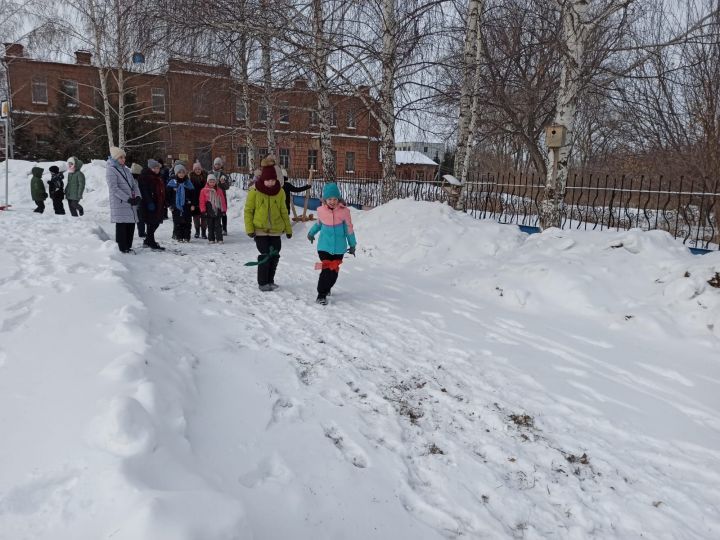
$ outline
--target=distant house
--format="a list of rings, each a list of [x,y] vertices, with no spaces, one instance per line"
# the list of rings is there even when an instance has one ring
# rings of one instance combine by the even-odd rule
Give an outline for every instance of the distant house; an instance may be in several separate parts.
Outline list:
[[[414,141],[402,141],[396,143],[396,150],[401,151],[412,151],[419,152],[438,163],[442,161],[445,151],[445,144],[438,142]]]
[[[415,151],[396,151],[397,177],[404,180],[430,180],[434,179],[437,173],[439,164],[434,161],[422,153]]]

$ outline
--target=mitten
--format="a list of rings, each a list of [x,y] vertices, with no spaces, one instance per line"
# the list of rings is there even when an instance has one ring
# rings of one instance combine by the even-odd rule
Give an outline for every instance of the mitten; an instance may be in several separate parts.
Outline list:
[[[249,233],[248,232],[248,236],[251,238],[255,238],[256,234],[253,232]]]
[[[354,246],[350,246],[348,250],[348,253],[354,256],[355,256],[356,247]]]
[[[292,237],[292,233],[287,233],[286,236],[287,239],[291,239]]]
[[[313,236],[309,234],[308,233],[307,239],[312,243],[314,243],[314,236]]]

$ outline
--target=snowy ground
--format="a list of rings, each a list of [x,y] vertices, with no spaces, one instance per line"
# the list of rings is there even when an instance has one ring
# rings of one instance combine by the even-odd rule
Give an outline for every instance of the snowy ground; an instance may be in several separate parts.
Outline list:
[[[552,230],[528,237],[509,226],[474,220],[438,204],[397,201],[367,213],[355,212],[358,257],[345,262],[329,307],[315,305],[315,249],[304,239],[309,225],[296,223],[294,239],[284,241],[275,294],[257,291],[254,269],[242,265],[256,256],[255,244],[242,232],[242,191],[232,189],[230,235],[223,247],[199,241],[173,246],[169,222],[160,227],[159,240],[176,252],[119,255],[108,216],[102,164],[85,167],[89,188],[84,219],[32,213],[29,198],[29,163],[12,162],[13,210],[0,216],[0,540],[132,540],[541,538],[718,539],[720,532],[720,289],[712,286],[720,269],[720,253],[694,257],[665,233],[599,233]]]

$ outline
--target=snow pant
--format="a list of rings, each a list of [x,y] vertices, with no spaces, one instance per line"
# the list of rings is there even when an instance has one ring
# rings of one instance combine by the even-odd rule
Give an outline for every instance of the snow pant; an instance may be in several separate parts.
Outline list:
[[[180,240],[190,241],[192,226],[192,218],[187,212],[183,213],[175,207],[173,210],[173,237]]]
[[[116,241],[121,252],[127,252],[131,249],[135,230],[135,223],[116,223]]]
[[[80,205],[79,200],[68,200],[68,204],[71,215],[75,217],[82,216],[84,215],[84,208]]]
[[[207,235],[209,241],[214,241],[223,242],[223,234],[221,216],[217,216],[215,217],[207,217],[203,218],[207,228]]]
[[[63,199],[55,198],[53,198],[52,201],[53,203],[53,207],[55,214],[62,215],[66,214],[63,203]]]
[[[34,211],[34,212],[39,213],[43,213],[45,209],[45,205],[44,201],[40,200],[42,201],[33,201],[35,202],[37,207],[36,208]]]
[[[156,245],[155,233],[159,226],[159,223],[146,223],[146,237],[144,241],[144,244],[151,247]]]
[[[318,282],[317,289],[318,295],[324,297],[328,295],[336,282],[339,274],[339,267],[338,271],[327,268],[323,268],[321,271]],[[335,261],[337,260],[342,261],[344,254],[333,254],[323,251],[318,251],[318,255],[321,261]]]
[[[274,283],[275,273],[279,262],[281,246],[281,238],[278,236],[256,236],[255,240],[257,248],[260,253],[258,257],[259,261],[269,253],[272,247],[279,253],[262,264],[258,264],[258,270],[257,277],[259,285],[264,285]]]
[[[137,224],[138,234],[139,237],[146,237],[146,224],[140,216]]]
[[[208,228],[208,220],[206,217],[199,215],[193,215],[192,218],[196,235],[201,231],[204,238]]]
[[[222,224],[222,229],[225,235],[226,234],[227,236],[227,226],[228,222],[227,219],[227,215],[223,215],[221,218]]]

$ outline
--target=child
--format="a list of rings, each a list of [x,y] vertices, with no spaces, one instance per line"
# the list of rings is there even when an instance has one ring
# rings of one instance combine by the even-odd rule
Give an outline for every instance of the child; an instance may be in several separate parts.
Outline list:
[[[31,196],[37,207],[33,212],[40,213],[44,213],[45,205],[44,201],[49,198],[42,180],[42,176],[44,169],[39,167],[32,167],[31,190]]]
[[[51,178],[48,182],[49,192],[50,198],[52,199],[54,211],[56,215],[63,215],[66,213],[63,205],[64,193],[64,183],[63,181],[64,175],[57,166],[54,165],[48,168],[51,173]]]
[[[285,202],[285,195],[278,180],[276,168],[272,159],[264,158],[261,163],[262,168],[260,176],[248,193],[244,213],[246,233],[255,240],[259,252],[257,277],[259,289],[265,292],[277,289],[274,279],[279,260],[281,247],[281,235],[284,231],[289,240],[292,236],[292,230]]]
[[[339,269],[346,251],[354,256],[356,247],[356,241],[349,209],[340,202],[341,195],[337,183],[328,183],[323,190],[323,204],[317,211],[318,221],[313,225],[308,234],[308,240],[313,243],[317,232],[321,234],[318,244],[318,255],[321,261],[318,266],[321,270],[317,287],[318,294],[316,302],[323,305],[328,305],[327,296],[330,292],[338,277]]]
[[[192,225],[192,211],[194,210],[193,197],[188,193],[194,191],[194,187],[187,175],[187,171],[184,165],[179,163],[174,166],[175,177],[170,179],[167,185],[168,191],[166,195],[166,200],[169,201],[172,208],[173,218],[173,237],[180,242],[190,242]]]
[[[209,243],[223,243],[222,216],[226,214],[227,209],[227,205],[225,197],[225,192],[217,186],[217,180],[214,174],[210,173],[207,177],[206,182],[206,186],[201,190],[199,202],[200,211],[206,225],[207,229]]]
[[[84,210],[80,204],[85,188],[85,177],[81,170],[83,163],[77,157],[70,157],[67,162],[68,174],[68,180],[65,192],[71,214],[73,217],[83,216]]]
[[[207,224],[203,215],[199,207],[199,195],[206,185],[207,179],[207,173],[202,169],[202,165],[196,161],[193,165],[193,170],[190,172],[189,177],[195,188],[196,199],[198,199],[198,202],[192,214],[192,219],[194,226],[195,233],[194,237],[199,239],[202,232],[202,239],[207,239]]]

